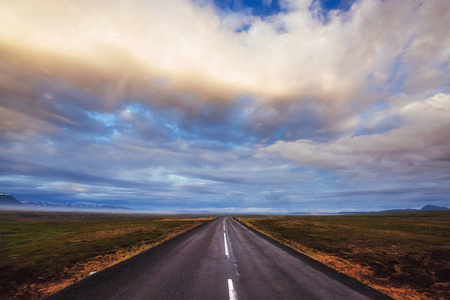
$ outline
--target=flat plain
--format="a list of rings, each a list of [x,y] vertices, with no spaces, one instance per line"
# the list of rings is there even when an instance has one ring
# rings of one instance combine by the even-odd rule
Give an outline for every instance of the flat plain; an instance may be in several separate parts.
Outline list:
[[[420,212],[324,216],[241,216],[241,221],[261,232],[331,267],[371,286],[397,299],[450,299],[450,211],[439,211],[437,212]]]
[[[126,259],[178,234],[206,222],[210,217],[175,216],[168,216],[141,214],[118,214],[96,213],[0,211],[0,284],[0,299],[41,299],[83,278]]]

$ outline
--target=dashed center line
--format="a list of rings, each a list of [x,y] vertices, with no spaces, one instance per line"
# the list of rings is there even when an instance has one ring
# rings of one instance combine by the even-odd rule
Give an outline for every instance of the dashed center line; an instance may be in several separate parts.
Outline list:
[[[225,250],[225,254],[228,258],[229,256],[229,254],[227,242],[226,234],[224,231],[224,240]]]
[[[229,299],[232,300],[237,300],[237,296],[233,283],[232,279],[228,279],[228,283]],[[228,259],[229,257],[229,253],[227,241],[226,228],[225,222],[223,223],[224,237],[224,242],[225,254]]]
[[[229,297],[230,300],[237,300],[237,297],[232,280],[233,279],[228,279],[228,283]]]

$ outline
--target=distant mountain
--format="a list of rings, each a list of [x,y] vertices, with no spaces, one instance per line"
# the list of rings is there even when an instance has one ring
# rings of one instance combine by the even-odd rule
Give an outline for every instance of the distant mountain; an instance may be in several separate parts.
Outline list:
[[[431,205],[427,205],[425,206],[419,210],[422,211],[434,211],[442,210],[446,210],[450,209],[446,207],[442,207]]]
[[[372,211],[352,212],[340,212],[337,214],[357,214],[376,213],[385,213],[404,212],[408,212],[427,211],[433,211],[446,210],[450,209],[446,207],[442,207],[431,205],[427,205],[419,209],[397,209],[378,211]]]
[[[109,205],[101,204],[77,203],[53,203],[38,201],[21,201],[26,207],[33,208],[61,209],[82,210],[88,210],[92,209],[99,210],[131,210],[130,208],[118,206]]]
[[[53,203],[38,201],[20,201],[11,195],[4,193],[0,193],[0,209],[18,209],[41,210],[47,210],[45,209],[54,210],[116,210],[133,210],[126,207],[109,205],[101,204],[94,204],[78,202],[76,203]]]
[[[330,213],[318,212],[294,212],[290,213],[287,214],[291,215],[327,215]]]
[[[175,213],[182,214],[211,214],[211,212],[209,211],[204,211],[206,210],[200,211],[190,211],[182,210],[180,211],[175,211]]]
[[[385,213],[400,212],[408,212],[419,211],[416,209],[391,209],[393,210],[388,210],[378,211],[378,213]]]
[[[0,193],[0,207],[19,207],[24,205],[18,200],[11,195],[9,194],[4,193]]]

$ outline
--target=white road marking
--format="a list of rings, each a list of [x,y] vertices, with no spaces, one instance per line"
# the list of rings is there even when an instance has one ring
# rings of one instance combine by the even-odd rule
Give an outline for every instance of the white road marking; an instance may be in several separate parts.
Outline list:
[[[224,240],[225,250],[225,254],[228,258],[229,256],[228,246],[227,243],[226,234],[224,231]]]
[[[237,297],[232,280],[233,279],[228,279],[228,283],[229,297],[230,300],[237,300]]]
[[[226,230],[225,223],[223,226],[223,230],[225,231]]]

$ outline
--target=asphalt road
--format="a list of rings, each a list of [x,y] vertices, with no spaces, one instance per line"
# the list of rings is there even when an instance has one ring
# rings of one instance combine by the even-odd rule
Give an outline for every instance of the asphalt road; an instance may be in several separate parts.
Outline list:
[[[363,285],[334,273],[309,261],[246,228],[230,217],[216,219],[177,237],[163,244],[76,283],[49,297],[48,299],[94,299],[98,300],[105,299],[228,299],[306,299],[310,300],[317,299],[378,299],[384,297]]]

